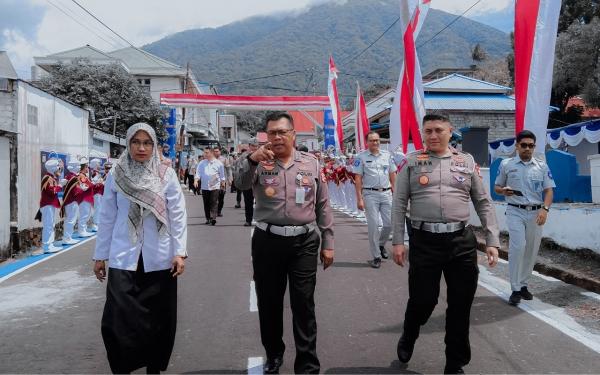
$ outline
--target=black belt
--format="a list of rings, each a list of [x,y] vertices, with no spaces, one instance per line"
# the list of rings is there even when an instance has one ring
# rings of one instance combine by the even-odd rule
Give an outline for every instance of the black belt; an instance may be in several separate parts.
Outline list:
[[[518,207],[516,208],[524,209],[528,211],[533,211],[538,210],[542,208],[542,205],[523,205],[508,203],[509,206]]]
[[[382,192],[392,189],[390,188],[392,187],[384,188],[369,188],[365,187],[362,189],[367,190],[375,191]]]

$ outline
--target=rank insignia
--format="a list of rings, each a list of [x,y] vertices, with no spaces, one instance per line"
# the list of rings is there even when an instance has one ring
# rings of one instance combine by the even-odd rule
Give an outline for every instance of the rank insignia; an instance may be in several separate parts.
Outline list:
[[[460,183],[462,184],[463,183],[466,181],[466,178],[462,176],[458,175],[454,175],[453,177]]]
[[[429,160],[429,154],[425,153],[417,155],[416,159],[419,160]]]
[[[429,177],[426,175],[421,175],[418,180],[420,185],[427,185],[429,182]]]

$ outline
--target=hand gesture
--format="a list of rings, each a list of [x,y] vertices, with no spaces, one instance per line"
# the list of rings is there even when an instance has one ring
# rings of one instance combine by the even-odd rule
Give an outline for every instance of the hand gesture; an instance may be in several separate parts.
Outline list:
[[[536,219],[536,221],[537,225],[541,226],[544,225],[547,219],[547,216],[548,212],[544,209],[539,209],[538,212]]]
[[[264,145],[260,146],[257,150],[250,155],[250,159],[254,161],[255,162],[259,162],[269,160],[273,160],[275,156],[274,152],[272,151],[271,150],[271,143],[269,142]]]
[[[185,265],[184,257],[180,256],[175,256],[172,261],[172,265],[171,269],[172,277],[176,277],[183,274]]]

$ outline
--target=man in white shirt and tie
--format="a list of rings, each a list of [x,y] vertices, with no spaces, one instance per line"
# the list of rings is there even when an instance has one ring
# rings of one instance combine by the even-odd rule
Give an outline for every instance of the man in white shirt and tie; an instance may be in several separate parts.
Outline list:
[[[204,151],[204,159],[198,164],[194,184],[195,187],[201,186],[206,220],[205,224],[215,225],[217,216],[219,191],[225,188],[226,179],[224,167],[223,163],[216,159],[212,149],[206,148]]]

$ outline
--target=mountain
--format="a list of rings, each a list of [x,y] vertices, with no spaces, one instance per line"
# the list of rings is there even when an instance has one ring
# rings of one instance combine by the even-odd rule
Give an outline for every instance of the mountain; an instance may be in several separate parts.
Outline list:
[[[356,80],[365,88],[375,83],[396,84],[402,59],[401,31],[398,22],[362,55],[356,57],[390,26],[399,16],[398,0],[338,0],[315,5],[302,12],[254,17],[216,28],[195,29],[177,33],[143,47],[147,51],[184,66],[189,63],[199,81],[214,84],[295,71],[299,72],[270,78],[215,86],[220,93],[288,95],[326,94],[328,56],[332,54],[341,73],[338,82],[341,99],[347,103],[355,96]],[[467,67],[472,64],[471,50],[478,42],[491,58],[504,58],[511,48],[507,33],[463,17],[444,30],[457,16],[431,8],[417,42],[423,75],[439,67]]]

